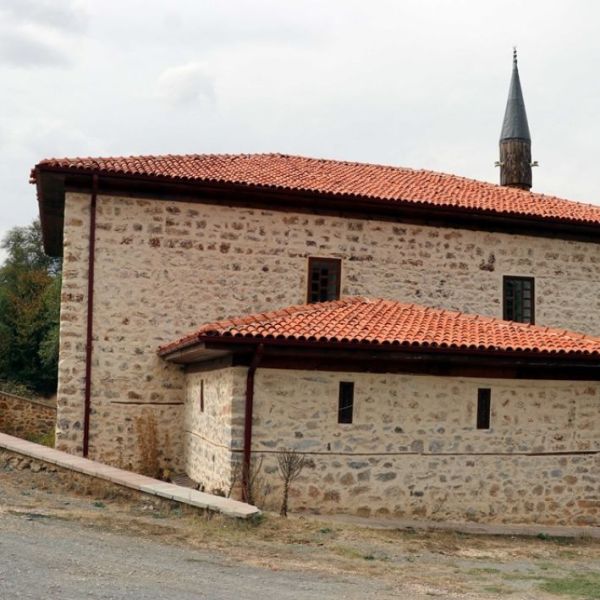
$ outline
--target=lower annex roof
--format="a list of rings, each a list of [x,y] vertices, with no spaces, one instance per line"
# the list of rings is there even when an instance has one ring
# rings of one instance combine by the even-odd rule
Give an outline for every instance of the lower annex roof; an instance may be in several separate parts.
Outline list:
[[[234,344],[239,341],[271,344],[297,342],[317,346],[353,345],[357,348],[381,349],[406,348],[424,350],[467,351],[490,354],[538,355],[572,357],[600,357],[600,338],[559,329],[519,323],[390,300],[359,297],[347,297],[337,301],[292,306],[284,309],[206,324],[194,332],[159,348],[158,353],[164,357],[203,342],[214,341]]]

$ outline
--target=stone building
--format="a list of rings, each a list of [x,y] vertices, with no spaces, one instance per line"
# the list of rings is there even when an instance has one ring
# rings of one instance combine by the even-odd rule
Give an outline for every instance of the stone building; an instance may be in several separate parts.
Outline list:
[[[138,466],[142,416],[153,417],[162,464],[174,472],[184,471],[210,491],[228,491],[241,465],[242,493],[253,461],[262,456],[263,480],[277,489],[276,456],[285,446],[306,453],[308,464],[294,488],[293,509],[439,518],[597,524],[600,519],[600,208],[531,192],[531,140],[515,61],[500,147],[501,186],[428,171],[281,155],[197,155],[43,160],[34,169],[46,251],[64,257],[61,320],[57,430],[57,447],[109,463]]]

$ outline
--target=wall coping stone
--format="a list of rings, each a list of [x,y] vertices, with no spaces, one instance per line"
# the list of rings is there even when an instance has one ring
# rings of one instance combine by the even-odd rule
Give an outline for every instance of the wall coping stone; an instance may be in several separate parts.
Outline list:
[[[262,512],[256,507],[242,502],[205,493],[169,483],[100,463],[5,434],[0,432],[0,448],[4,449],[64,468],[148,494],[164,498],[192,506],[217,512],[229,517],[247,519],[259,516]]]
[[[56,401],[52,402],[53,401],[47,400],[35,399],[17,395],[0,390],[0,397],[4,396],[5,397],[11,399],[29,403],[43,406],[51,409],[56,410]]]

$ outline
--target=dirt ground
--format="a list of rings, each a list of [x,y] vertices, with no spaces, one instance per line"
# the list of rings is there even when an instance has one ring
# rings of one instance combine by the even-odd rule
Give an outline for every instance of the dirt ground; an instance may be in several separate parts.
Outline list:
[[[534,538],[466,535],[457,533],[366,529],[355,525],[298,516],[285,519],[269,513],[257,524],[235,522],[218,516],[204,515],[159,501],[137,497],[115,497],[114,490],[97,486],[93,489],[58,478],[57,473],[24,471],[0,471],[0,532],[2,528],[2,514],[72,521],[88,527],[181,547],[206,550],[241,563],[273,571],[288,570],[319,574],[360,576],[384,584],[399,598],[434,596],[458,598],[600,598],[600,541],[589,539]]]

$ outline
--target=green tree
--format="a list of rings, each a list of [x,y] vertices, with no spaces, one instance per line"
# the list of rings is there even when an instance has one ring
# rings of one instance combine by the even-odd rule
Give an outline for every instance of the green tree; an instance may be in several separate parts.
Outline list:
[[[58,325],[60,300],[61,260],[44,255],[40,223],[35,220],[30,226],[14,228],[8,232],[0,245],[7,253],[7,257],[0,270],[0,380],[23,384],[40,393],[55,392],[57,381],[58,343]]]

